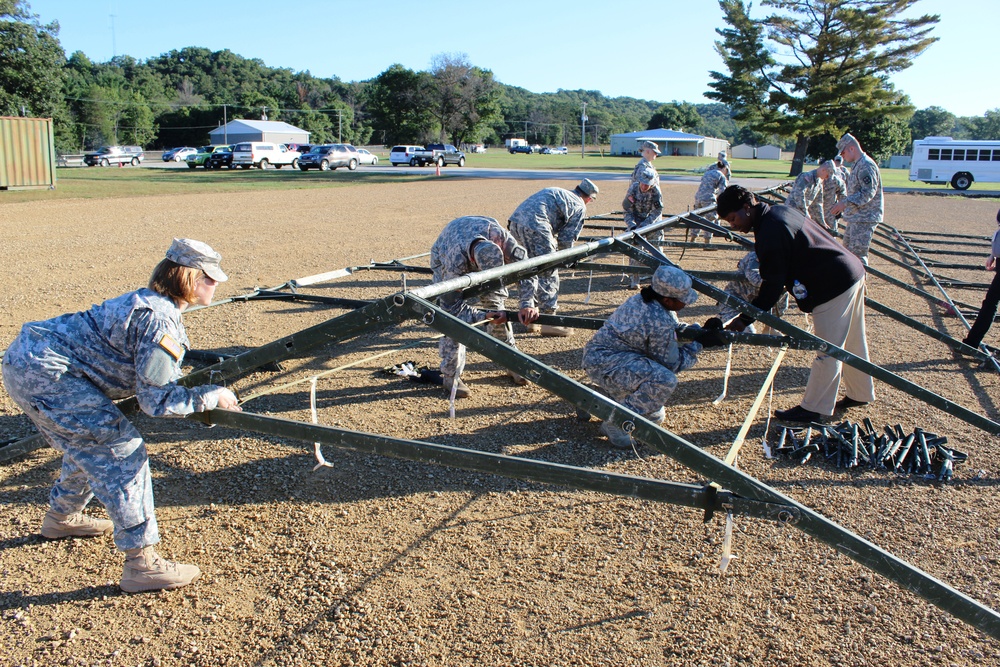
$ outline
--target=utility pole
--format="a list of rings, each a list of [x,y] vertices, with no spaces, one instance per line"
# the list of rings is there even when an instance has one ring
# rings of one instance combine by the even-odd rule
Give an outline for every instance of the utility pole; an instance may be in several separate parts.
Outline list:
[[[223,127],[224,131],[224,143],[228,145],[228,132],[227,109],[227,105],[223,103],[224,113],[224,123]]]
[[[582,105],[581,122],[581,157],[585,159],[585,142],[586,122],[588,118],[586,114],[586,109],[587,103],[583,101]]]
[[[109,14],[111,22],[112,43],[113,53],[113,60],[116,56],[116,48],[115,25],[115,21],[116,15],[112,14]]]

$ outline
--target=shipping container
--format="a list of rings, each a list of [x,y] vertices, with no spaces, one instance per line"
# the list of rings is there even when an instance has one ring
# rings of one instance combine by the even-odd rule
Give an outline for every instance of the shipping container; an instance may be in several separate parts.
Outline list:
[[[54,188],[56,180],[54,139],[51,118],[0,117],[0,190],[40,188]]]

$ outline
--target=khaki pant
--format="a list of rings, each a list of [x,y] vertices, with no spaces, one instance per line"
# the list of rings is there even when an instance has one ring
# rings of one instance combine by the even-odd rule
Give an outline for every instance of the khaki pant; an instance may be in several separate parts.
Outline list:
[[[847,290],[831,300],[816,307],[812,313],[815,335],[867,361],[869,357],[865,327],[865,279],[863,278]],[[814,360],[801,404],[804,409],[828,416],[833,414],[840,384],[843,377],[846,395],[855,400],[870,402],[875,400],[873,381],[871,376],[851,366],[845,366],[840,360],[820,352]]]

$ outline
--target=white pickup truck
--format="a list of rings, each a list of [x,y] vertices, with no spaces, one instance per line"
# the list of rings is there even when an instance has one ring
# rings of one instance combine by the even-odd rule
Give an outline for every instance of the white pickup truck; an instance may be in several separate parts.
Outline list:
[[[234,168],[238,167],[244,169],[255,167],[266,170],[270,165],[278,169],[287,165],[297,169],[301,154],[297,151],[289,150],[285,145],[267,142],[243,142],[235,145],[233,149],[233,157],[232,164]]]

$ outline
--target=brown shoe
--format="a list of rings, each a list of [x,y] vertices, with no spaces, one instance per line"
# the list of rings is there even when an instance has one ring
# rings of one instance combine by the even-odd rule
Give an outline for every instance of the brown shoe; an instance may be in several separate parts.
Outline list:
[[[201,573],[197,566],[168,561],[157,554],[151,545],[140,549],[128,550],[120,586],[123,591],[131,593],[160,590],[170,590],[186,586],[199,578]]]
[[[50,509],[44,517],[41,529],[41,535],[48,539],[59,539],[71,537],[97,537],[109,534],[113,531],[113,524],[110,520],[96,519],[79,512],[68,515],[57,513]]]

